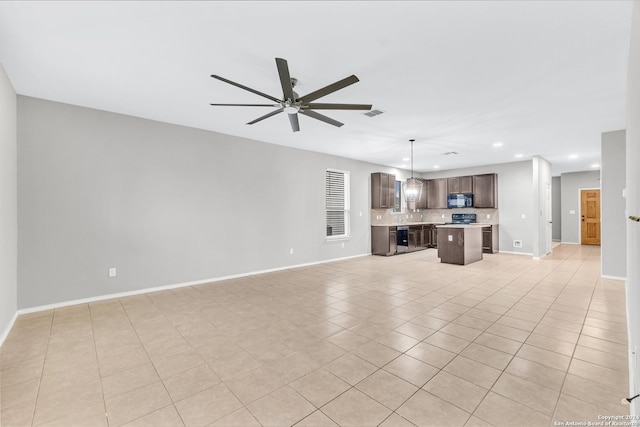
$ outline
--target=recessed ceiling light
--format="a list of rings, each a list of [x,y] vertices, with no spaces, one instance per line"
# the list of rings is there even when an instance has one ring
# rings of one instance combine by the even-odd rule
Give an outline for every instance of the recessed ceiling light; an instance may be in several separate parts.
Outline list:
[[[513,157],[518,158],[522,158],[523,156],[523,154],[517,154]]]
[[[497,141],[499,142],[494,142],[493,145],[493,147],[501,147],[503,146],[503,142]]]
[[[598,164],[592,164],[591,167],[594,168],[598,168],[601,166]]]
[[[410,160],[410,158],[406,158],[406,157],[401,160],[405,162]]]
[[[438,165],[434,165],[433,168],[436,169],[440,168],[440,166]]]
[[[570,156],[569,154],[569,159],[575,159],[579,156],[576,154],[571,154]]]

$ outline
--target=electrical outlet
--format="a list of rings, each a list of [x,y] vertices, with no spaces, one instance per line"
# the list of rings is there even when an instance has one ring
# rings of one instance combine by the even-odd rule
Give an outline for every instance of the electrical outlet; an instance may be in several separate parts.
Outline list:
[[[444,213],[443,215],[442,213],[441,218],[443,218],[444,220],[445,216]]]
[[[293,255],[294,251],[293,247],[292,249],[291,247],[289,251],[290,255]]]
[[[345,247],[344,242],[341,244],[342,249],[343,248]]]
[[[490,213],[489,215],[488,213],[486,216],[486,219],[490,219],[491,217]]]
[[[576,211],[574,210],[569,210],[569,214],[574,215],[576,214]]]
[[[516,248],[522,248],[522,240],[513,240],[513,247]]]
[[[521,217],[521,219],[526,219],[526,215],[524,214],[522,214]]]
[[[108,277],[115,277],[117,276],[117,272],[115,267],[113,267],[108,269]]]

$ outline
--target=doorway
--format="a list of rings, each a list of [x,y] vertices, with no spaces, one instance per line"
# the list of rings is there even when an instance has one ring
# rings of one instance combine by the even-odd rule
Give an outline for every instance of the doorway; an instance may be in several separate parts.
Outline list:
[[[583,190],[580,190],[581,210],[581,244],[586,245],[600,245],[601,241],[601,237],[600,230],[601,226],[600,221],[600,189],[587,189]]]

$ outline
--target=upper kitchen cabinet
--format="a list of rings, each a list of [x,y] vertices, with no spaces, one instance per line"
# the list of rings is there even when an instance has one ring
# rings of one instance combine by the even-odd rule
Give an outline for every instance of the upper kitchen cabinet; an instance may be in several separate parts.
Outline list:
[[[395,175],[386,173],[371,173],[371,197],[372,209],[389,209],[394,207],[395,201]]]
[[[427,196],[426,194],[427,202],[427,208],[432,209],[446,209],[447,207],[448,181],[446,177],[438,179],[427,180]]]
[[[460,177],[452,177],[447,179],[448,194],[453,194],[462,193],[469,194],[473,193],[473,176],[464,176]]]
[[[428,200],[428,181],[426,180],[421,180],[423,184],[421,193],[420,198],[417,202],[415,208],[416,209],[427,209],[428,207],[427,198]]]
[[[498,208],[497,178],[497,174],[486,174],[484,175],[479,175],[473,176],[473,191],[474,197],[473,206],[476,208]]]

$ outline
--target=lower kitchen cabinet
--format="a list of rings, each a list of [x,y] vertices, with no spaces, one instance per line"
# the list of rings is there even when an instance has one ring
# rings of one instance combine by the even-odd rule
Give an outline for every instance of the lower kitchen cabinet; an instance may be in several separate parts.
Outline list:
[[[422,226],[409,226],[408,239],[408,251],[410,252],[422,249],[424,249],[423,244],[423,233]]]
[[[437,247],[437,230],[435,226],[431,224],[429,225],[423,225],[422,231],[423,235],[423,248],[433,248]]]
[[[429,247],[436,248],[438,247],[438,231],[434,224],[431,229],[430,236],[430,242]]]
[[[499,225],[490,225],[483,227],[482,232],[482,245],[483,253],[495,253],[499,252]]]
[[[388,256],[432,248],[437,246],[437,230],[434,225],[429,224],[427,225],[401,225],[395,226],[371,226],[371,251],[373,255],[377,255]]]
[[[396,254],[397,246],[397,240],[396,227],[390,226],[371,226],[371,234],[372,254],[375,255],[391,256]]]

